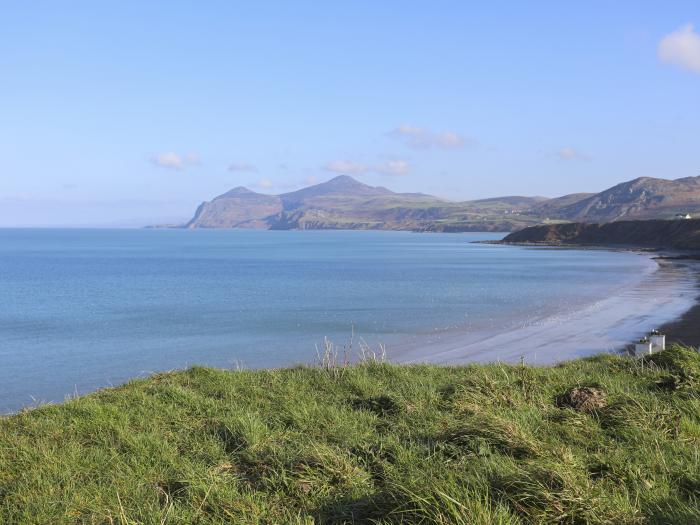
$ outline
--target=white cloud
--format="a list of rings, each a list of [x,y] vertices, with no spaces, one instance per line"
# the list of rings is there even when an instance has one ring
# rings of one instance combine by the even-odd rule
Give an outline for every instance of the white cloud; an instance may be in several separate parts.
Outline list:
[[[658,48],[658,56],[661,61],[667,63],[689,70],[700,73],[700,35],[696,33],[692,24],[688,24],[665,36],[660,42]]]
[[[462,136],[455,132],[447,131],[438,133],[434,133],[427,129],[409,125],[403,124],[388,133],[388,136],[402,142],[411,149],[429,149],[433,148],[452,149],[459,149],[470,143],[474,142],[473,140]]]
[[[410,148],[415,149],[429,149],[432,145],[432,141],[431,134],[425,129],[404,124],[397,127],[388,134],[391,137],[401,141]]]
[[[570,146],[568,146],[560,149],[556,154],[557,157],[562,160],[569,161],[579,160],[581,161],[586,160],[590,160],[589,156],[585,154]]]
[[[339,160],[328,163],[323,168],[328,171],[344,174],[349,174],[360,175],[371,171],[366,165],[346,160]]]
[[[257,173],[258,171],[257,167],[247,163],[233,163],[228,167],[228,171],[233,172],[240,172]]]
[[[352,175],[362,175],[370,173],[376,173],[386,175],[398,176],[407,174],[410,169],[410,165],[407,161],[399,159],[392,159],[377,164],[371,165],[345,160],[332,161],[324,166],[325,170],[341,174]]]
[[[151,162],[158,166],[171,169],[180,170],[193,166],[199,165],[200,162],[198,156],[191,154],[183,155],[173,152],[167,152],[158,154],[151,157]]]
[[[389,160],[378,165],[374,167],[373,171],[384,175],[399,176],[405,175],[410,171],[410,166],[408,162],[404,160]]]
[[[269,189],[273,187],[274,183],[268,179],[262,179],[258,181],[257,186],[258,187],[264,189]]]
[[[438,135],[436,139],[436,143],[441,147],[448,149],[454,149],[463,147],[467,143],[466,139],[459,135],[453,132],[445,132]]]

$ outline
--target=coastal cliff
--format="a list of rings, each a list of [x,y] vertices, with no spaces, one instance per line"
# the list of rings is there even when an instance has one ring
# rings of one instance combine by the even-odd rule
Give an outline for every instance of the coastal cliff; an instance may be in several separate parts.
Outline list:
[[[656,220],[622,221],[601,224],[573,223],[541,225],[529,227],[510,234],[503,239],[503,243],[525,243],[555,245],[620,245],[663,249],[700,250],[700,219],[685,219],[681,220]]]

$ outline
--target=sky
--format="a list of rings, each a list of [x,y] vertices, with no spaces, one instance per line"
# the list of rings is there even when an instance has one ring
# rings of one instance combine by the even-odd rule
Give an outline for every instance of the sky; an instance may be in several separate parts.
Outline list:
[[[674,178],[700,175],[700,1],[475,1],[251,2],[140,1],[98,2],[64,1],[2,2],[0,27],[0,226],[75,226],[128,227],[188,220],[198,204],[241,184],[264,193],[283,193],[342,174],[398,191],[419,191],[459,201],[504,195],[556,196],[576,192],[595,192],[639,176]]]

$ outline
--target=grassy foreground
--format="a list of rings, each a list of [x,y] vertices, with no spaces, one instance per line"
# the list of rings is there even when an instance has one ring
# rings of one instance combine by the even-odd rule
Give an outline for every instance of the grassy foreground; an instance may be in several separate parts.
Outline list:
[[[57,405],[43,407],[0,419],[0,524],[268,523],[423,523],[446,524],[592,523],[700,523],[700,353],[676,347],[644,361],[605,355],[548,368],[500,365],[451,367],[402,366],[374,363],[335,368],[299,368],[269,371],[227,371],[199,368],[156,376]],[[569,389],[584,386],[595,387],[597,405],[573,408]]]

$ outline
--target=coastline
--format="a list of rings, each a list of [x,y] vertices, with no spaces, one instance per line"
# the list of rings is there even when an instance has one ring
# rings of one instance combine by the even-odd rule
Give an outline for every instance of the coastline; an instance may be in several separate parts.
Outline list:
[[[662,325],[659,330],[666,335],[668,343],[675,343],[697,348],[700,348],[700,294],[694,305],[679,317]],[[696,286],[700,291],[700,261],[694,256],[678,256],[658,259],[659,264],[685,264],[696,274]]]
[[[598,250],[629,251],[640,253],[653,253],[657,255],[653,258],[660,266],[667,265],[685,266],[696,275],[695,287],[697,291],[697,296],[693,305],[679,316],[662,324],[658,329],[667,336],[667,342],[700,348],[700,251],[694,250],[669,248],[661,246],[626,244],[622,243],[580,243],[527,241],[507,242],[503,240],[494,241],[473,241],[479,243],[520,246],[533,248]]]
[[[391,360],[398,363],[432,363],[451,365],[500,361],[514,363],[523,359],[530,364],[547,365],[602,353],[622,353],[636,339],[657,328],[667,334],[669,342],[678,342],[693,346],[700,345],[700,263],[684,256],[661,256],[644,251],[627,249],[649,257],[657,266],[650,274],[642,279],[636,286],[571,312],[545,318],[526,326],[503,330],[481,331],[467,333],[458,331],[431,335],[425,339],[406,343],[400,351],[390,353]]]

